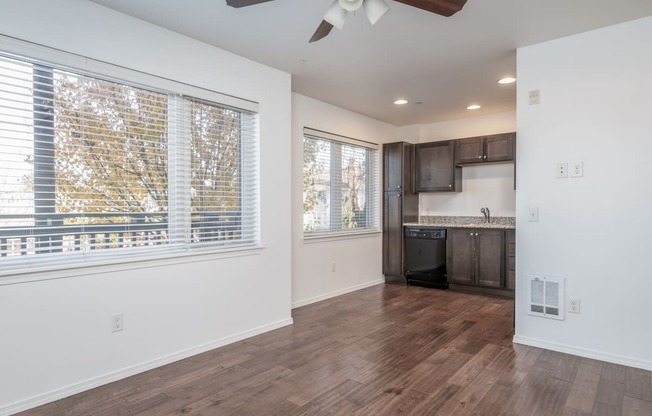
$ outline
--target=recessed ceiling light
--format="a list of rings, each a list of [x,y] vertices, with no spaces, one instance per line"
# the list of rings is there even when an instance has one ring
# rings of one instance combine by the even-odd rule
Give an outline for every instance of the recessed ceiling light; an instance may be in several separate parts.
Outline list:
[[[510,84],[516,82],[516,78],[512,77],[506,77],[501,79],[497,82],[500,84]]]
[[[476,104],[472,104],[474,105],[470,105],[466,108],[469,110],[476,110],[481,108],[481,106]]]
[[[404,99],[399,99],[395,101],[394,100],[394,104],[399,105],[403,105],[408,103],[408,101]]]

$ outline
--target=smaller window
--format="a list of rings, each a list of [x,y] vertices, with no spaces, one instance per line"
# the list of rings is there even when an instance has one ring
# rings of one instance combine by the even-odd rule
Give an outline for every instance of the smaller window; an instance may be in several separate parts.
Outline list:
[[[336,233],[378,230],[378,150],[377,145],[311,129],[304,128],[303,153],[303,223],[304,235],[308,236],[329,233]]]

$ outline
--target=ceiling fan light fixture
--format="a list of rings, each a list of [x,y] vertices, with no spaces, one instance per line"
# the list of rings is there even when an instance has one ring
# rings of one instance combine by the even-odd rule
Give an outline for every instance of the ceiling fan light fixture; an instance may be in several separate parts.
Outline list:
[[[384,0],[365,0],[363,5],[367,17],[370,23],[373,25],[391,9]]]
[[[341,7],[345,10],[349,12],[352,12],[358,10],[361,6],[362,8],[363,2],[365,0],[338,0],[339,3]]]
[[[342,29],[348,14],[347,10],[341,7],[339,0],[334,0],[334,1],[325,14],[323,20],[329,23],[338,29]]]

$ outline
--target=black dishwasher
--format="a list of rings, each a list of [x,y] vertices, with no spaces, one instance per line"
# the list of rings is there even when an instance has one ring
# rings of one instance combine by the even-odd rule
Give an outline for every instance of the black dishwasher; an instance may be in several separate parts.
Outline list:
[[[447,273],[446,268],[446,229],[442,229],[406,226],[404,233],[405,241],[406,279],[408,284],[431,287],[441,289],[448,289]]]

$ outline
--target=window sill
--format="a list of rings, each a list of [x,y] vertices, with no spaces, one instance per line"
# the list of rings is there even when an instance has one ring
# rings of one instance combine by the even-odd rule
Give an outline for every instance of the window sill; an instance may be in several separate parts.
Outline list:
[[[309,244],[323,242],[337,241],[353,239],[375,237],[380,236],[381,232],[378,230],[365,230],[367,231],[347,232],[337,232],[314,234],[307,236],[303,237],[304,244]]]
[[[259,255],[263,252],[264,247],[260,246],[242,247],[227,249],[220,249],[208,248],[189,250],[172,249],[157,253],[138,255],[128,258],[123,257],[111,259],[107,258],[90,260],[81,258],[77,261],[72,260],[67,264],[54,264],[37,267],[26,267],[21,269],[17,268],[0,272],[0,286],[66,278],[87,275],[92,275],[122,271],[152,268],[173,265],[191,263],[246,256]]]

